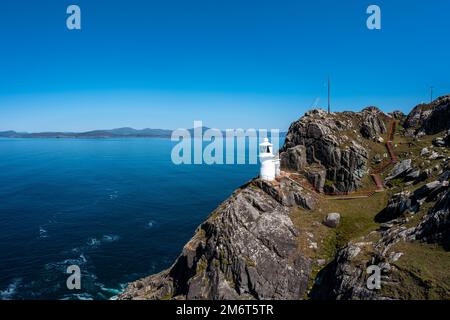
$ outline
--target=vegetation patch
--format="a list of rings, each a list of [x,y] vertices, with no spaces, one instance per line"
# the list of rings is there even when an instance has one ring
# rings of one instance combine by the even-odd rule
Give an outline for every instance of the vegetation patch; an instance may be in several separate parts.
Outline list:
[[[446,251],[441,247],[437,245],[414,242],[402,242],[395,245],[392,250],[396,252],[401,252],[404,254],[397,261],[391,264],[397,269],[391,275],[391,279],[387,283],[383,283],[382,288],[383,295],[397,299],[450,299],[450,252]]]

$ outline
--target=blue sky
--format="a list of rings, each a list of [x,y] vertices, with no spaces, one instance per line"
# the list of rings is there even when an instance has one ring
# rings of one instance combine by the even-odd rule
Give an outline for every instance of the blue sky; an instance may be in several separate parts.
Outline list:
[[[326,106],[326,77],[332,77],[333,110],[358,110],[367,105],[376,105],[386,111],[398,109],[406,112],[418,103],[429,100],[429,86],[434,85],[436,96],[450,93],[450,37],[450,1],[379,1],[350,0],[346,1],[182,0],[149,1],[131,0],[38,0],[6,0],[0,3],[0,130],[37,131],[75,131],[126,126],[161,128],[191,127],[194,120],[202,120],[205,126],[224,128],[286,128],[316,102],[321,106]],[[66,7],[71,4],[79,4],[82,14],[82,31],[69,31],[66,27]],[[382,30],[371,31],[366,28],[366,8],[371,4],[380,5],[382,12]]]

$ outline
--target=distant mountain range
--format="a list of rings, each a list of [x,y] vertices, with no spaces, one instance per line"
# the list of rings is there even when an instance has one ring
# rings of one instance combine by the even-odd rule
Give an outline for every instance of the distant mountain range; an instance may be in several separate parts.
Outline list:
[[[120,128],[108,130],[96,130],[84,132],[53,132],[25,133],[21,132],[11,131],[6,131],[0,132],[0,137],[9,138],[108,138],[141,137],[162,137],[167,138],[171,136],[172,130],[160,129],[147,129],[149,128],[138,130],[132,128],[124,127]]]
[[[170,138],[173,130],[165,129],[154,129],[146,128],[141,130],[128,127],[126,127],[108,130],[95,130],[83,132],[40,132],[36,133],[18,132],[10,130],[0,132],[0,138]],[[206,127],[202,127],[203,131],[210,129]],[[193,134],[193,129],[189,129],[192,136]],[[280,133],[281,137],[285,135],[285,133]]]

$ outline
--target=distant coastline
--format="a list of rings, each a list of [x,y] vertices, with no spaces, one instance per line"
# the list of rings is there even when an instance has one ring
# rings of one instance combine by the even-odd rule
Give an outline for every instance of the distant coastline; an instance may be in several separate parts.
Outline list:
[[[152,129],[148,128],[142,129],[136,129],[128,127],[122,127],[124,128],[119,128],[107,130],[95,130],[83,132],[39,132],[35,133],[21,132],[17,132],[12,130],[6,131],[0,131],[0,138],[170,138],[172,134],[173,130],[167,129]],[[203,126],[202,131],[209,129],[209,128]],[[280,135],[285,136],[286,132],[281,132]],[[190,132],[193,133],[193,129],[189,129]]]
[[[120,128],[108,130],[95,130],[83,132],[43,132],[33,133],[10,131],[6,131],[0,132],[0,138],[135,138],[139,137],[150,138],[170,138],[171,136],[172,130],[164,129],[143,129],[139,130],[126,127],[124,128]]]

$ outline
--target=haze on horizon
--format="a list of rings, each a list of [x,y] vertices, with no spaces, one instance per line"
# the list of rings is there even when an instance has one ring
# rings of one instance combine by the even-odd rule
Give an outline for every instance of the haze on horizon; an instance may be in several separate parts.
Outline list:
[[[368,105],[376,105],[386,112],[398,109],[406,113],[418,103],[430,101],[429,88],[434,85],[434,97],[450,93],[448,53],[450,48],[448,41],[450,2],[428,3],[424,1],[377,1],[382,11],[382,30],[371,31],[366,28],[368,2],[304,1],[214,1],[201,0],[194,2],[172,0],[156,3],[136,0],[98,1],[76,0],[82,11],[82,31],[68,31],[65,25],[67,3],[56,3],[50,0],[32,1],[19,0],[0,4],[0,36],[2,43],[0,54],[0,131],[11,130],[22,132],[63,131],[84,131],[124,127],[166,129],[191,128],[194,120],[202,120],[205,126],[220,128],[278,128],[285,131],[291,122],[315,105],[326,107],[327,75],[332,78],[332,106],[334,111],[352,110],[357,111]]]

